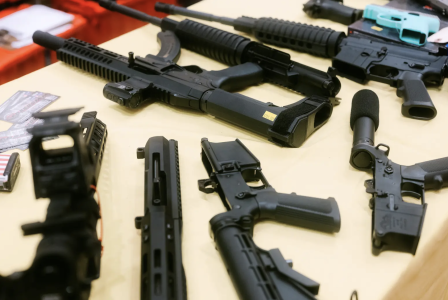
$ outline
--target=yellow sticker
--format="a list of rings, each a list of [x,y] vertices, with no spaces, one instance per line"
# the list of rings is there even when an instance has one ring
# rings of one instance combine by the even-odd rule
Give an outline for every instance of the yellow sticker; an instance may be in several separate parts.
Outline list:
[[[378,31],[382,31],[383,29],[383,28],[375,26],[372,26],[371,29]]]
[[[271,121],[274,121],[277,116],[277,115],[272,113],[268,111],[266,111],[263,116],[263,118],[265,118]]]

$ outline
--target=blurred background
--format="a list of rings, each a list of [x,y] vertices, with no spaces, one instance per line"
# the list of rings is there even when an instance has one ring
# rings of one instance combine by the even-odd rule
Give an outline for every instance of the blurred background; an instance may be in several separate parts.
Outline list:
[[[147,24],[120,14],[109,11],[101,7],[95,1],[79,0],[43,0],[39,1],[13,0],[0,0],[0,85],[20,77],[57,61],[55,53],[51,53],[43,48],[32,43],[31,35],[37,28],[65,38],[74,37],[96,45],[102,43]],[[154,5],[157,0],[116,0],[116,2],[158,17],[164,17],[163,13],[155,12]],[[164,2],[186,7],[201,0],[164,0]]]

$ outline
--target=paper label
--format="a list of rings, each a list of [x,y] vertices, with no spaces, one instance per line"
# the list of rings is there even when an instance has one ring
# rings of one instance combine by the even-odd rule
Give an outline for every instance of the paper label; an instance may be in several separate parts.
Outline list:
[[[268,111],[266,111],[263,116],[263,118],[267,119],[271,121],[274,121],[277,116],[277,115],[272,113]]]
[[[375,30],[380,32],[381,30],[382,32],[383,28],[376,26],[372,26],[371,29]]]
[[[17,93],[0,106],[0,120],[2,120],[13,123],[22,123],[26,121],[31,118],[34,113],[39,112],[44,108],[59,98],[59,96],[57,96],[40,92],[35,92],[29,95],[23,93],[16,97]]]

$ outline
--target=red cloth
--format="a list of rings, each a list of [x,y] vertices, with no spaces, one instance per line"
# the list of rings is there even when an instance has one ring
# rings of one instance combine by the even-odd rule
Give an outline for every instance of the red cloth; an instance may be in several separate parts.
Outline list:
[[[7,50],[0,47],[0,84],[2,84],[20,77],[46,66],[45,53],[45,49],[35,44],[34,44],[13,50]],[[86,21],[82,16],[76,15],[75,16],[72,27],[63,33],[58,35],[64,38],[68,38],[73,36],[82,39]],[[0,18],[4,17],[15,12],[26,8],[31,5],[24,4],[14,8],[10,8],[0,11]],[[57,61],[55,53],[51,51],[51,60],[53,63]]]
[[[128,17],[116,12],[109,11],[103,8],[97,3],[92,1],[78,0],[52,0],[52,7],[59,10],[65,11],[70,13],[82,15],[88,21],[89,29],[85,31],[84,40],[87,42],[97,45],[123,34],[147,24],[147,23]],[[156,11],[155,13],[154,7],[156,0],[118,0],[117,3],[130,7],[154,16],[163,17],[167,15]],[[166,2],[176,4],[176,0],[163,1]]]

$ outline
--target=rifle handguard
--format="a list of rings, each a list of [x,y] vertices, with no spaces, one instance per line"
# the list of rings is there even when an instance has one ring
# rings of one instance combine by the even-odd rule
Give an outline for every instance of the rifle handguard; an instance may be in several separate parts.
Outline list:
[[[174,31],[181,42],[182,47],[231,66],[236,65],[241,63],[242,52],[247,44],[251,42],[248,38],[225,31],[193,21],[187,19],[180,22],[178,24]],[[163,22],[167,22],[165,18],[162,22],[162,28],[163,26]]]
[[[315,26],[272,18],[261,18],[257,19],[248,17],[241,17],[236,20],[235,29],[247,32],[252,32],[256,38],[264,43],[270,44],[281,47],[288,48],[301,52],[307,53],[315,56],[326,57],[334,57],[337,53],[340,40],[345,37],[344,33],[327,28]],[[248,27],[245,23],[254,25]]]

